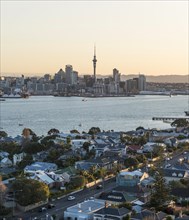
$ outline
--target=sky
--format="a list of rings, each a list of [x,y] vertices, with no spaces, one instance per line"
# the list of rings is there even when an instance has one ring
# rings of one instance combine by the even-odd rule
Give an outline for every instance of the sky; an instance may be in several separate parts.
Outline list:
[[[144,1],[67,1],[8,1],[1,0],[1,67],[0,71],[2,75],[18,75],[23,73],[26,75],[43,75],[47,73],[53,74],[57,72],[60,68],[65,69],[65,65],[71,64],[74,70],[78,71],[80,75],[93,73],[93,66],[92,62],[94,50],[94,44],[96,44],[97,68],[97,74],[111,75],[113,68],[117,68],[122,74],[131,74],[142,73],[148,75],[155,75],[176,74],[181,75],[188,74],[188,31],[188,18],[189,4],[188,0],[180,1],[164,1],[160,0]]]

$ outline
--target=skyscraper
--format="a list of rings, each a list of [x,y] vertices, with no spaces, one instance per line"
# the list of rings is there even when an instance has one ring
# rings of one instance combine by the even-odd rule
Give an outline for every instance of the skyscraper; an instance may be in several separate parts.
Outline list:
[[[139,74],[138,87],[140,92],[141,91],[145,91],[146,89],[146,79],[145,75],[143,75]]]
[[[96,83],[96,61],[97,63],[96,54],[96,45],[94,48],[94,55],[93,62],[94,76],[94,83]]]

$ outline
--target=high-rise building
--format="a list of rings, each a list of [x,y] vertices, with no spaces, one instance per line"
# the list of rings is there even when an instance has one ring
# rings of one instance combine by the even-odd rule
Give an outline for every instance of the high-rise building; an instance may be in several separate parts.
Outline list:
[[[93,63],[93,67],[94,73],[93,71],[94,77],[94,83],[96,83],[96,61],[97,63],[96,54],[96,47],[94,47],[94,54]]]
[[[146,77],[143,75],[139,74],[138,83],[138,87],[139,91],[145,91],[146,89]]]
[[[119,83],[120,81],[120,75],[122,74],[119,73],[119,69],[118,71],[115,67],[113,70],[113,78],[115,83]]]
[[[65,82],[66,80],[66,76],[65,72],[61,69],[54,75],[54,82],[57,83]]]
[[[72,79],[73,69],[72,65],[66,65],[65,69],[66,75],[66,83],[68,84],[72,84]]]

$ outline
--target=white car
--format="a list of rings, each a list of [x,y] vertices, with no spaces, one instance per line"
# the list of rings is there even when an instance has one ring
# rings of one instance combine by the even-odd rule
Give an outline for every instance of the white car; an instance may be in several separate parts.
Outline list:
[[[68,199],[70,201],[75,199],[75,197],[73,196],[69,196]]]

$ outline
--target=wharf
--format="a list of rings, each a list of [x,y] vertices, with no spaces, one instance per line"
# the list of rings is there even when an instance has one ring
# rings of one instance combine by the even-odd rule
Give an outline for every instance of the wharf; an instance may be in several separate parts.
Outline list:
[[[175,116],[169,117],[170,116],[166,117],[153,117],[152,120],[161,121],[175,121],[177,119],[188,119],[189,121],[189,117],[185,116],[184,117],[180,116],[182,117],[177,116],[173,117]]]

